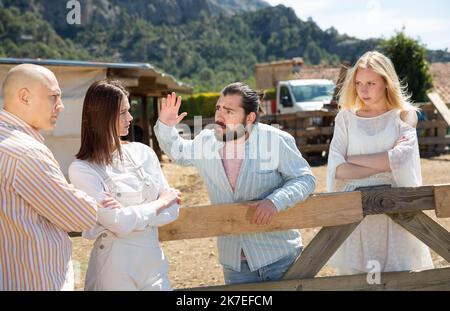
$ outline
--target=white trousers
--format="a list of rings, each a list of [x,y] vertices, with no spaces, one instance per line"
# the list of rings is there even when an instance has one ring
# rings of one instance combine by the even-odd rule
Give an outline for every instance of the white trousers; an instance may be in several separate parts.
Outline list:
[[[161,248],[157,237],[156,228],[150,228],[145,231],[133,232],[124,237],[119,237],[108,231],[100,235],[97,239],[94,245],[89,262],[88,270],[86,275],[85,290],[90,291],[170,291],[171,287],[168,277],[168,263]]]

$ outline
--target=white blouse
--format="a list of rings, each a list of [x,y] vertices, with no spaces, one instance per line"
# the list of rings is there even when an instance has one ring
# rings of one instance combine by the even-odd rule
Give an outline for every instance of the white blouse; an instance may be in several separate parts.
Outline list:
[[[327,192],[341,191],[343,185],[338,182],[335,178],[336,167],[346,162],[346,156],[370,154],[388,151],[390,165],[393,181],[392,185],[395,187],[408,187],[421,186],[422,182],[419,150],[416,129],[401,119],[399,110],[393,109],[379,116],[370,118],[360,117],[351,111],[340,111],[335,118],[335,126],[333,139],[331,143],[328,160],[327,179]],[[399,144],[394,149],[394,144],[402,135],[409,139]]]
[[[394,187],[413,187],[422,185],[420,160],[416,129],[403,121],[400,116],[400,110],[391,110],[374,118],[358,117],[353,111],[340,111],[335,118],[335,127],[334,134],[330,147],[327,170],[327,188],[328,192],[343,191],[352,191],[359,187],[388,184]],[[338,274],[360,273],[364,271],[368,271],[374,260],[380,264],[381,271],[397,271],[434,268],[428,247],[396,223],[386,215],[372,215],[366,217],[332,257],[328,263],[338,269]],[[346,156],[379,153],[388,152],[389,162],[391,171],[382,173],[359,179],[338,180],[335,178],[336,168],[346,162]],[[406,136],[408,140],[393,146],[401,136]]]
[[[175,204],[161,212],[157,216],[155,201],[163,190],[169,188],[168,184],[161,169],[157,156],[151,148],[141,143],[128,143],[121,146],[132,158],[137,167],[123,154],[123,162],[119,158],[118,153],[114,151],[112,165],[103,167],[116,186],[119,194],[116,198],[124,207],[116,209],[99,208],[97,215],[97,225],[89,231],[83,232],[83,238],[94,239],[107,230],[113,232],[120,237],[135,231],[141,231],[149,227],[159,227],[173,221],[178,217],[179,205]],[[76,160],[69,166],[69,177],[74,186],[84,191],[101,202],[104,197],[105,187],[103,179],[90,164],[82,160]],[[150,191],[146,191],[141,199],[136,202],[135,195],[129,195],[143,190],[143,182],[139,175],[138,169],[142,169],[146,180],[150,185]]]

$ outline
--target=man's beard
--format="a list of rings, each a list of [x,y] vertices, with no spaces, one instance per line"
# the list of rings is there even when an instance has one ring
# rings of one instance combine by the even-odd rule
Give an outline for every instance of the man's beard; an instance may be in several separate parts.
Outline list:
[[[236,125],[231,128],[231,127],[219,122],[216,122],[216,127],[214,131],[215,136],[218,141],[228,142],[237,140],[245,135],[246,135],[247,131],[245,123],[241,123]],[[219,127],[223,129],[225,128],[224,132],[218,130],[218,126]]]

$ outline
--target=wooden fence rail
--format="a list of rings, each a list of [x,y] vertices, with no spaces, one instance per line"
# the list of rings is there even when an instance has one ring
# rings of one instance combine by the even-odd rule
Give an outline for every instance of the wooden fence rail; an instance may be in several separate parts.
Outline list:
[[[270,290],[330,290],[450,290],[450,268],[435,269],[431,270],[381,273],[380,278],[383,281],[379,284],[373,284],[367,281],[367,275],[359,275],[315,278],[316,275],[357,226],[365,215],[386,214],[450,263],[450,233],[423,212],[423,210],[435,210],[437,217],[450,217],[450,184],[409,188],[392,188],[388,186],[382,186],[358,189],[359,191],[346,193],[318,194],[288,210],[280,213],[274,219],[275,224],[263,226],[250,225],[248,220],[252,211],[244,205],[223,205],[213,213],[205,214],[204,208],[192,209],[182,209],[180,223],[176,222],[160,229],[162,239],[171,239],[184,237],[222,235],[226,232],[231,233],[257,232],[253,230],[258,226],[260,232],[285,229],[323,226],[296,261],[288,270],[281,281],[192,288],[187,290],[253,291]],[[191,221],[203,218],[200,226],[190,226],[190,232],[180,232],[182,219]],[[206,226],[211,219],[215,225],[207,235],[196,228]],[[225,226],[218,230],[218,221],[219,217]],[[238,214],[234,214],[234,209],[241,209]],[[323,217],[318,217],[321,211]]]
[[[408,188],[391,188],[386,186],[360,189],[362,191],[314,194],[305,201],[297,204],[293,207],[277,214],[269,225],[258,225],[249,223],[254,210],[248,207],[246,203],[189,207],[180,209],[180,214],[178,220],[161,228],[159,232],[161,241],[209,237],[232,234],[273,231],[280,230],[335,226],[350,224],[360,221],[367,215],[400,213],[409,212],[418,212],[424,210],[435,210],[436,206],[435,197],[437,191],[443,199],[439,203],[439,215],[448,215],[450,208],[450,185],[437,185]],[[195,224],[195,226],[189,226],[185,224]]]
[[[450,184],[410,188],[392,188],[385,186],[369,188],[362,188],[355,192],[333,194],[323,201],[317,199],[327,197],[322,194],[313,196],[303,203],[298,204],[290,210],[298,214],[307,210],[312,210],[321,204],[335,206],[339,216],[332,226],[326,226],[322,228],[305,248],[294,264],[286,272],[281,281],[193,288],[188,290],[229,290],[234,291],[243,290],[247,291],[276,290],[450,290],[450,268],[436,269],[431,270],[381,273],[380,278],[381,284],[374,284],[367,281],[367,275],[360,275],[314,278],[320,270],[358,225],[365,215],[386,214],[432,249],[450,263],[450,233],[424,213],[423,210],[435,210],[437,217],[448,217],[450,213]],[[318,226],[324,221],[330,223],[329,219],[318,219],[314,213],[301,215],[310,218],[310,222]],[[217,213],[232,215],[231,209],[236,207],[229,206]],[[247,225],[242,228],[241,233],[253,231]],[[288,210],[277,215],[275,219],[281,220]],[[339,207],[342,203],[352,208],[343,210]],[[233,232],[239,232],[238,228],[227,227]],[[231,216],[227,221],[232,224],[236,223]],[[269,226],[260,226],[262,232],[266,230]],[[300,217],[303,222],[297,226],[298,228],[307,223]],[[282,229],[290,228],[291,224],[286,224]],[[177,234],[176,230],[169,233]],[[337,200],[345,198],[344,202]],[[360,213],[355,213],[358,208]],[[348,224],[341,224],[348,221]]]
[[[354,223],[362,220],[364,216],[376,214],[414,212],[425,210],[435,210],[437,204],[439,216],[446,217],[450,214],[450,185],[436,185],[408,188],[393,188],[386,186],[363,188],[359,191],[314,194],[305,201],[297,204],[293,207],[277,214],[269,225],[258,225],[250,223],[254,210],[243,203],[184,207],[180,209],[179,216],[177,220],[159,229],[159,236],[161,241],[211,237],[229,234],[234,234],[258,232],[266,232],[280,230],[336,226]],[[439,197],[439,203],[435,202],[435,192]],[[78,236],[78,233],[71,233],[71,236]],[[194,226],[185,224],[196,224]]]
[[[426,291],[435,291],[450,290],[450,268],[437,269],[421,271],[401,272],[390,272],[382,273],[380,278],[382,282],[379,284],[372,284],[367,282],[367,275],[336,276],[330,277],[309,278],[268,282],[246,284],[226,285],[191,288],[188,290],[195,291],[293,291],[367,291],[398,290],[411,291],[415,290]]]

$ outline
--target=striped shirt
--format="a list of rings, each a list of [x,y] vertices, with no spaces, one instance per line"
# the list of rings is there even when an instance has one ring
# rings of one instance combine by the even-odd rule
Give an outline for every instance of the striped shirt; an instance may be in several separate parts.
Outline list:
[[[66,180],[51,152],[43,143],[44,139],[38,132],[16,116],[4,110],[0,110],[0,290],[56,290],[67,289],[67,281],[73,278],[71,263],[71,242],[66,232],[75,231],[81,232],[90,228],[96,223],[96,201],[72,186]]]
[[[196,167],[204,181],[212,204],[224,204],[266,199],[272,200],[278,211],[283,210],[308,197],[315,190],[315,179],[308,164],[301,155],[292,136],[271,126],[259,123],[254,125],[250,135],[245,144],[243,159],[234,192],[225,172],[220,154],[225,143],[216,140],[213,130],[206,129],[202,131],[192,140],[186,140],[181,137],[175,127],[169,127],[158,121],[155,127],[155,132],[161,147],[166,154],[179,165],[192,165]],[[218,237],[219,260],[222,265],[236,271],[240,271],[241,261],[241,250],[245,253],[250,269],[254,271],[297,251],[303,245],[298,230],[288,230],[272,232],[230,235]]]

